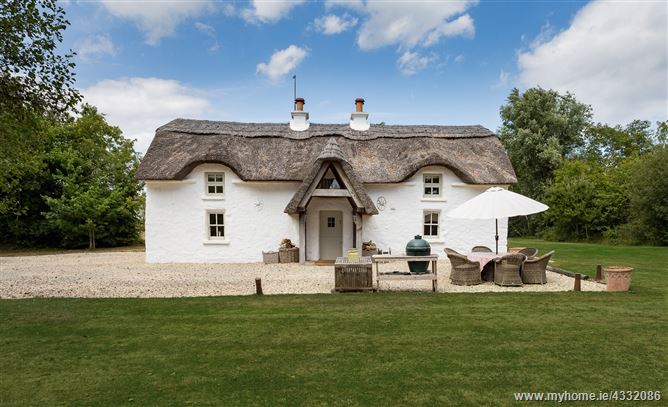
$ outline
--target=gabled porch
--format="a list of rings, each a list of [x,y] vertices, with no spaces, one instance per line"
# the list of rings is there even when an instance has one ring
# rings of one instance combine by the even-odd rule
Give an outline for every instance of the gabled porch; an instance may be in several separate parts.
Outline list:
[[[378,213],[377,209],[343,153],[335,138],[330,138],[305,179],[285,209],[287,214],[299,214],[299,233],[300,263],[304,263],[308,256],[310,260],[332,260],[343,255],[344,247],[353,247],[361,250],[363,231],[363,220],[365,215],[370,216]],[[318,250],[313,250],[314,245]]]

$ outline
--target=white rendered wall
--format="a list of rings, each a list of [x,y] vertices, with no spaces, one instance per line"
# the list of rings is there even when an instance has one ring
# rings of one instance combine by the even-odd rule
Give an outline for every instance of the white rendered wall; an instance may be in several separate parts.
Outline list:
[[[495,244],[495,220],[477,220],[455,219],[443,216],[445,213],[486,190],[489,186],[464,184],[453,172],[445,167],[434,166],[423,168],[412,177],[402,184],[366,184],[367,191],[374,202],[382,195],[387,202],[384,210],[380,210],[378,215],[364,217],[363,241],[373,240],[383,250],[391,249],[393,254],[404,253],[406,244],[417,234],[423,235],[423,210],[440,210],[439,225],[439,237],[425,239],[431,244],[433,254],[444,256],[444,248],[449,247],[461,252],[466,252],[476,245],[485,245],[494,250]],[[423,173],[442,174],[442,190],[440,198],[423,198]],[[499,251],[506,251],[507,241],[507,219],[499,219]]]
[[[299,245],[299,231],[298,216],[285,214],[283,210],[301,184],[297,182],[243,182],[227,167],[217,164],[204,164],[195,168],[183,181],[163,182],[150,181],[146,183],[146,258],[148,262],[216,262],[225,263],[262,261],[261,251],[276,250],[282,238],[290,238],[295,244]],[[387,206],[376,215],[363,217],[363,241],[374,240],[383,251],[391,248],[394,254],[403,253],[407,242],[415,235],[423,232],[423,210],[441,210],[441,215],[485,190],[489,187],[465,184],[446,167],[425,167],[403,184],[367,184],[367,190],[374,203],[382,195],[386,200]],[[459,251],[469,251],[472,246],[482,244],[494,249],[494,220],[472,220],[454,219],[440,216],[440,237],[427,239],[432,247],[432,253],[444,255],[443,248],[450,247]],[[313,198],[307,209],[307,239],[306,256],[309,261],[319,259],[319,212],[325,210],[337,210],[343,212],[343,254],[353,245],[352,208],[346,199]],[[208,239],[207,210],[225,210],[225,242],[215,242]],[[225,195],[223,200],[208,198],[205,193],[205,172],[221,172],[225,172]],[[425,172],[442,174],[442,198],[423,198],[423,176]],[[507,219],[499,219],[499,251],[506,251]]]
[[[218,164],[204,164],[197,167],[182,181],[157,182],[153,181],[146,182],[146,229],[145,233],[147,262],[190,262],[195,263],[218,262],[222,263],[262,261],[262,251],[277,250],[282,238],[290,238],[296,245],[299,239],[298,216],[285,214],[284,209],[299,186],[298,182],[243,182],[228,167]],[[207,210],[220,210],[225,211],[225,241],[217,242],[208,239]],[[225,190],[224,199],[212,199],[205,194],[205,172],[225,172]]]

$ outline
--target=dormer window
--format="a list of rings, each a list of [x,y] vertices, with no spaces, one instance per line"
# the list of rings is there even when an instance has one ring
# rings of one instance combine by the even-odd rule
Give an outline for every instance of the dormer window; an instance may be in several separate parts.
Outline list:
[[[207,195],[220,196],[222,197],[224,193],[224,173],[205,173],[206,181],[206,191]]]
[[[423,178],[424,184],[424,197],[440,197],[442,188],[442,178],[440,174],[424,174]]]

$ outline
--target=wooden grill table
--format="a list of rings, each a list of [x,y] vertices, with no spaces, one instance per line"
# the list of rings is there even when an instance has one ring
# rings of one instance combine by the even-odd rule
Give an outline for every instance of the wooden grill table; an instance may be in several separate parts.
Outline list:
[[[380,281],[393,280],[431,280],[433,293],[437,291],[437,265],[438,255],[434,254],[424,256],[386,255],[373,255],[371,258],[376,267],[377,290],[380,291]],[[394,272],[379,272],[379,264],[382,263],[392,262],[394,261],[426,261],[431,262],[431,271],[426,273],[395,274]]]
[[[351,291],[373,291],[372,264],[371,257],[362,257],[356,262],[350,262],[347,257],[337,257],[335,264],[335,286],[334,291],[338,292]]]

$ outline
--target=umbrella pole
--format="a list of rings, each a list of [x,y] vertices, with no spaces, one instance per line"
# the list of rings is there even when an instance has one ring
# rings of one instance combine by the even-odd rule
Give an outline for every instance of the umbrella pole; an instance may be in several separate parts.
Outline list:
[[[495,218],[495,222],[496,232],[495,236],[496,246],[496,254],[498,254],[498,242],[499,238],[498,231],[498,218]]]

